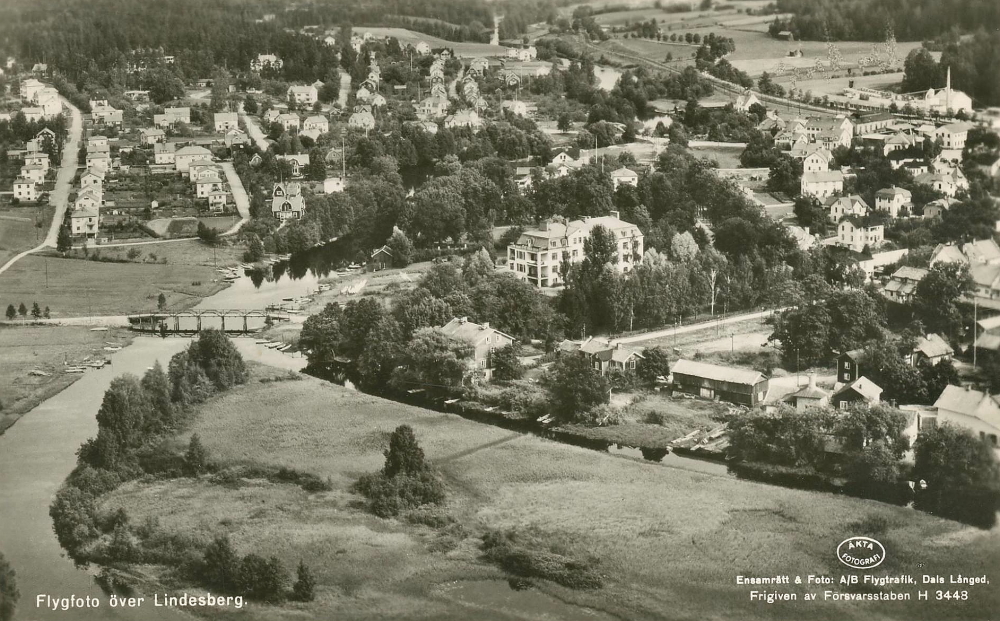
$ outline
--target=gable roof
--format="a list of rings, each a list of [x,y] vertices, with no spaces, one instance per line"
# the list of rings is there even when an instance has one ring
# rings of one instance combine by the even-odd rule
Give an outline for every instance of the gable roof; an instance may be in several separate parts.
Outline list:
[[[866,377],[862,376],[843,387],[834,394],[834,401],[840,395],[850,390],[854,391],[866,399],[873,402],[880,400],[883,389]]]
[[[995,397],[968,387],[947,385],[933,405],[938,409],[956,412],[977,418],[995,427],[1000,429],[1000,406],[997,402]]]
[[[683,359],[679,359],[670,370],[674,375],[678,373],[718,381],[748,385],[755,385],[765,378],[759,371],[723,366]]]
[[[984,239],[975,241],[965,244],[962,248],[963,253],[973,262],[987,262],[1000,260],[1000,246],[992,239]]]
[[[889,198],[900,195],[909,200],[912,196],[911,192],[903,188],[894,186],[892,187],[879,189],[876,193],[876,197],[889,197]]]
[[[838,171],[820,171],[816,172],[806,172],[802,174],[802,183],[836,182],[843,182],[844,176],[842,172]]]
[[[176,156],[211,156],[211,151],[201,146],[192,145],[184,147],[176,151]]]
[[[934,358],[944,356],[951,355],[955,352],[950,345],[938,334],[933,333],[918,339],[914,349],[915,352],[919,351],[929,358]]]
[[[464,318],[454,318],[444,326],[440,328],[442,332],[451,337],[470,341],[476,343],[485,337],[495,333],[512,340],[516,340],[514,337],[486,325],[481,325],[470,321]]]

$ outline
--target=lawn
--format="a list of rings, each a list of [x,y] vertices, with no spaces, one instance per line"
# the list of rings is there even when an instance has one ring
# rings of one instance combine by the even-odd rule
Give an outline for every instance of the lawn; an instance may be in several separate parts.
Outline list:
[[[12,257],[41,243],[47,233],[53,214],[53,208],[47,204],[40,206],[21,206],[0,209],[0,267]],[[36,222],[42,222],[42,227],[36,227]]]
[[[94,332],[85,327],[26,324],[22,326],[0,326],[0,410],[0,433],[16,422],[20,417],[40,403],[64,389],[82,376],[81,374],[68,374],[63,371],[64,363],[75,364],[81,363],[90,357],[104,357],[111,354],[102,349],[110,343],[126,344],[131,338],[131,332],[114,329],[105,332]],[[30,375],[34,369],[50,375]],[[8,302],[4,298],[4,307]]]
[[[226,287],[219,274],[210,266],[170,263],[114,263],[31,255],[19,261],[0,276],[0,301],[37,301],[42,306],[50,306],[52,317],[118,315],[156,310],[158,294],[165,293],[168,308],[176,310],[191,308],[204,298]],[[150,246],[138,246],[146,252],[161,253],[169,243]],[[114,251],[124,253],[128,248],[120,248]],[[102,253],[113,250],[105,248]]]
[[[213,458],[225,464],[252,463],[292,467],[330,478],[334,491],[310,494],[293,487],[249,481],[235,488],[188,480],[129,484],[105,498],[104,508],[125,507],[134,523],[155,516],[163,528],[206,540],[218,532],[229,532],[240,551],[279,556],[288,568],[304,560],[318,577],[317,601],[278,610],[254,607],[226,615],[246,619],[339,618],[362,619],[560,619],[587,618],[584,613],[512,614],[509,606],[484,610],[483,600],[449,597],[454,582],[498,578],[497,570],[481,561],[477,542],[486,527],[532,528],[575,553],[596,555],[607,581],[601,591],[573,591],[546,583],[537,586],[567,604],[588,606],[621,619],[921,619],[988,618],[999,604],[996,588],[972,587],[969,601],[846,604],[822,602],[822,588],[797,585],[775,589],[799,593],[800,602],[768,605],[749,601],[750,587],[736,585],[737,575],[757,576],[825,574],[838,578],[843,573],[834,550],[848,535],[871,534],[887,546],[888,559],[874,574],[933,573],[995,576],[1000,568],[1000,532],[983,532],[902,508],[827,494],[799,491],[615,457],[384,400],[307,378],[300,381],[251,383],[206,404],[191,431],[198,433]],[[450,493],[447,509],[462,527],[445,532],[392,520],[378,520],[360,511],[348,487],[360,474],[380,468],[389,431],[402,422],[411,425],[428,458],[442,472]],[[819,602],[802,603],[803,592],[821,593]],[[517,602],[521,596],[509,591],[505,602]]]
[[[124,260],[130,251],[139,251],[140,255],[134,261],[138,262],[163,263],[174,265],[221,267],[236,265],[241,263],[244,249],[242,245],[222,242],[213,247],[197,240],[187,240],[174,242],[124,246],[91,248],[88,252],[92,254],[99,251],[101,256]],[[85,258],[82,249],[71,250],[71,256],[81,259]]]

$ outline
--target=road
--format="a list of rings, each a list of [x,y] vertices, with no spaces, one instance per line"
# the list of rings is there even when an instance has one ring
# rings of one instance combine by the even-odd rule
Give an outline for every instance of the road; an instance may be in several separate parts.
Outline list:
[[[716,328],[720,326],[750,320],[762,319],[787,309],[782,308],[738,315],[733,315],[727,318],[659,330],[625,337],[616,338],[614,342],[629,343],[634,343],[698,331]]]
[[[244,122],[247,129],[247,133],[261,151],[266,152],[269,146],[267,142],[264,134],[252,118],[241,111],[240,116]]]
[[[0,275],[19,260],[28,255],[42,250],[47,247],[56,247],[58,234],[68,207],[68,199],[71,189],[72,182],[78,168],[77,157],[83,129],[82,115],[79,110],[64,98],[60,97],[62,104],[70,113],[70,125],[68,138],[63,147],[63,155],[55,186],[50,195],[49,203],[56,208],[45,240],[38,246],[12,257],[7,263],[0,267]]]
[[[340,84],[338,96],[338,104],[341,109],[342,110],[346,109],[348,97],[351,89],[351,82],[352,82],[350,74],[342,70],[340,72]]]
[[[234,202],[241,219],[230,229],[222,235],[230,235],[236,233],[250,218],[250,200],[239,176],[238,175],[232,162],[222,162],[221,165],[224,171],[233,196]]]

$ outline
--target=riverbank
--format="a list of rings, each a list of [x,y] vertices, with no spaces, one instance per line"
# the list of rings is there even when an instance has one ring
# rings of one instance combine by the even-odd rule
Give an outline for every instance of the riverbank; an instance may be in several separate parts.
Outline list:
[[[124,329],[110,329],[106,331],[93,331],[86,327],[26,324],[24,325],[0,325],[0,387],[0,435],[16,423],[21,417],[44,401],[59,393],[92,371],[94,367],[84,366],[87,370],[79,373],[67,372],[67,368],[76,367],[97,361],[109,359],[113,353],[132,343],[132,333]]]
[[[203,478],[129,483],[104,498],[103,510],[125,509],[134,525],[154,516],[163,531],[205,541],[227,532],[240,552],[277,556],[289,570],[301,560],[314,569],[318,583],[316,601],[278,607],[254,606],[226,613],[243,619],[354,618],[468,619],[488,611],[495,618],[533,618],[572,619],[587,615],[579,606],[598,611],[596,618],[640,619],[681,618],[760,619],[802,619],[802,603],[763,605],[749,600],[748,587],[736,585],[736,575],[841,574],[835,546],[849,536],[865,534],[879,538],[891,554],[876,574],[922,573],[935,567],[969,576],[996,573],[998,533],[980,531],[898,507],[828,494],[793,490],[616,457],[366,395],[306,376],[298,381],[261,382],[260,377],[204,404],[189,431],[173,439],[180,448],[194,432],[220,467],[287,467],[330,480],[331,491],[306,493],[300,487],[238,477],[223,486]],[[428,526],[375,518],[363,511],[350,488],[361,474],[380,469],[389,432],[400,424],[410,425],[432,465],[441,472],[448,490],[447,526]],[[599,591],[573,590],[543,582],[531,591],[507,591],[501,571],[481,560],[481,536],[489,529],[527,529],[567,550],[597,557],[606,585]],[[951,619],[955,602],[911,601],[879,605],[880,619]],[[797,585],[786,590],[821,594],[808,611],[812,618],[870,619],[871,609],[823,600],[823,587]],[[984,589],[962,606],[963,618],[986,618],[998,602]]]

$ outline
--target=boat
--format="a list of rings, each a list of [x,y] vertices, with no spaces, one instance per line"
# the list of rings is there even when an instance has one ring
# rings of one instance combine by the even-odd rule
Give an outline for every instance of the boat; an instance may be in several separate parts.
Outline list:
[[[122,348],[119,346],[106,346],[102,348],[105,351],[112,352],[116,352],[121,350]]]
[[[65,370],[66,373],[84,373],[86,369],[83,367],[74,366],[72,367],[67,367]]]
[[[98,369],[102,368],[108,364],[108,361],[105,359],[98,359],[88,363],[90,367],[96,368]]]
[[[286,344],[282,346],[277,348],[277,351],[282,352],[284,352],[290,349],[291,349],[292,345],[290,344]]]
[[[48,377],[52,374],[38,369],[34,369],[30,371],[29,370],[28,374],[34,376],[44,377]]]
[[[269,342],[267,339],[256,339],[255,342],[257,344],[265,344]]]
[[[268,343],[264,346],[270,349],[275,349],[280,346],[281,346],[281,342],[271,342],[273,343]]]
[[[99,332],[107,332],[109,328],[105,327],[95,327],[90,329],[90,331]]]
[[[349,265],[349,269],[354,270],[361,269],[362,267],[361,265],[354,263],[353,263]]]

